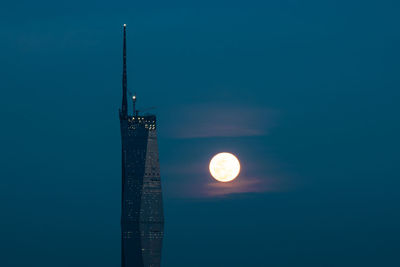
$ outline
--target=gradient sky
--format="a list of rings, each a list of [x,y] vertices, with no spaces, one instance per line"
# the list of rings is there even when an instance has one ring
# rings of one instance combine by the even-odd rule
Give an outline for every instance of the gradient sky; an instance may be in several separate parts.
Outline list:
[[[24,1],[3,2],[0,11],[0,72],[1,82],[0,113],[2,124],[0,135],[0,237],[0,267],[34,266],[49,267],[120,266],[120,139],[118,109],[121,102],[122,24],[128,24],[128,89],[137,93],[139,109],[157,106],[159,143],[166,223],[162,266],[309,266],[400,266],[399,159],[400,17],[399,1],[314,0],[230,1],[155,1],[145,4],[134,1]],[[208,160],[219,151],[233,152],[241,159],[243,170],[238,179],[227,187],[214,183],[207,171]]]

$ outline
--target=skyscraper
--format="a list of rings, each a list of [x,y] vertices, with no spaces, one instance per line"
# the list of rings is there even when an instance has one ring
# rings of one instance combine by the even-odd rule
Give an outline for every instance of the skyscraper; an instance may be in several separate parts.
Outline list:
[[[128,114],[126,57],[126,25],[124,24],[123,30],[124,34],[123,41],[123,72],[122,87],[123,91],[122,102],[122,106],[119,112],[122,147],[122,183],[121,238],[121,267],[153,267],[160,266],[164,223],[162,197],[157,137],[156,116],[148,114],[142,116],[135,107],[136,96],[132,96],[133,106],[132,116]]]

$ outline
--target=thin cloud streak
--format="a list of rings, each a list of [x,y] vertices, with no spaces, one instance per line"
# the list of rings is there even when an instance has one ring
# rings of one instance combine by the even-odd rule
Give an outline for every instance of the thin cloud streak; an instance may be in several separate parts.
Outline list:
[[[225,197],[235,194],[260,193],[273,192],[281,191],[285,187],[283,184],[285,179],[276,177],[271,174],[265,174],[269,177],[261,177],[263,178],[241,175],[233,181],[225,183],[214,180],[209,173],[202,172],[197,174],[194,172],[182,171],[173,175],[166,175],[172,177],[174,176],[179,179],[170,180],[166,189],[166,193],[173,198],[192,198],[201,199]]]
[[[241,106],[233,106],[210,104],[185,106],[176,108],[172,114],[167,114],[164,120],[170,123],[162,127],[165,129],[164,135],[170,138],[199,138],[222,137],[234,137],[257,136],[262,136],[268,134],[269,129],[274,126],[276,117],[278,112],[273,110],[261,107]]]
[[[279,191],[277,185],[272,181],[274,180],[263,179],[252,177],[241,177],[239,180],[239,178],[227,183],[215,182],[208,183],[205,188],[204,195],[208,197],[212,197],[227,196],[232,194],[251,193],[258,193],[275,191]]]

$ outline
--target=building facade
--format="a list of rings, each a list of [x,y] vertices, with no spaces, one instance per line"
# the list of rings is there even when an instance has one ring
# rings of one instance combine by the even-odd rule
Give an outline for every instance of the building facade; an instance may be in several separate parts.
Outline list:
[[[121,133],[122,149],[122,181],[121,226],[121,267],[153,267],[160,266],[164,223],[162,196],[158,149],[157,136],[156,115],[140,115],[135,108],[136,96],[133,96],[133,110],[132,115],[128,115],[126,60],[126,25],[124,25],[123,52],[123,89],[122,106],[119,112]]]

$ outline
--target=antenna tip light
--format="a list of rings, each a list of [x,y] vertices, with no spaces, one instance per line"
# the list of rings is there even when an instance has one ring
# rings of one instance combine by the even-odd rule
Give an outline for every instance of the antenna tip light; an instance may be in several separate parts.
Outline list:
[[[136,95],[133,95],[132,98],[134,100],[136,100]]]
[[[126,27],[126,24],[123,24],[124,27]]]

